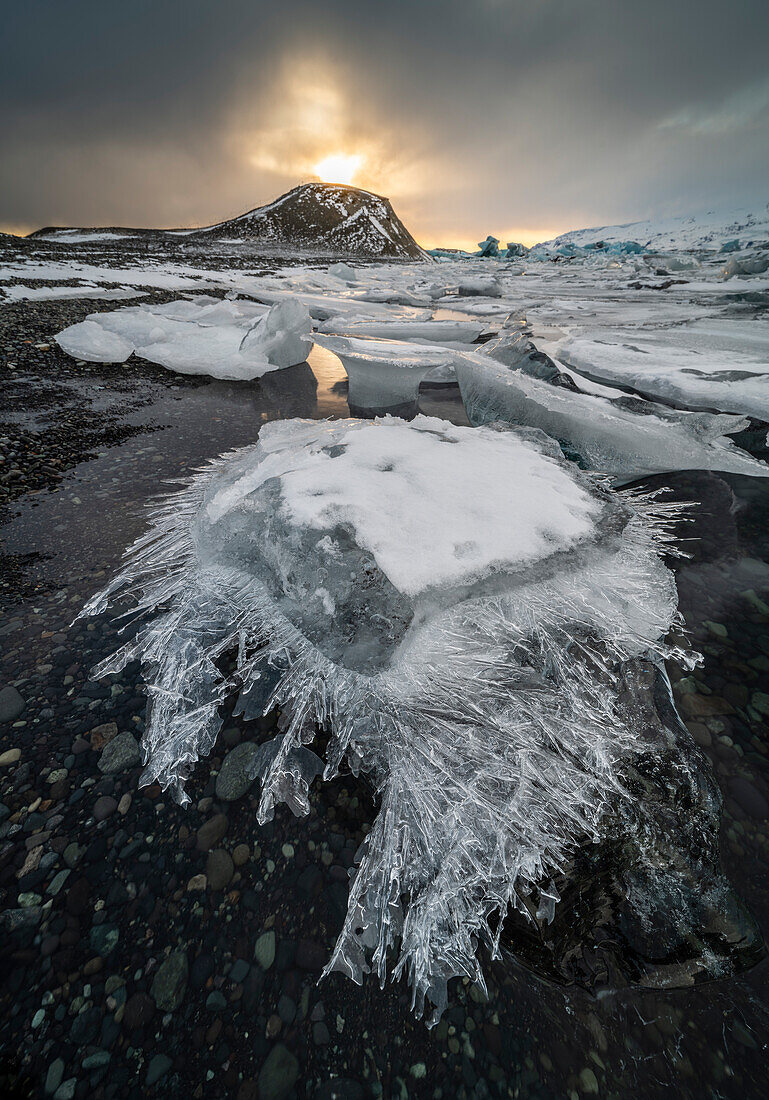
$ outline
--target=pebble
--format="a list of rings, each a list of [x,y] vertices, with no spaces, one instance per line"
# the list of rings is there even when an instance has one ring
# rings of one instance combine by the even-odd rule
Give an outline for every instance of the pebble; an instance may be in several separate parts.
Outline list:
[[[114,813],[118,806],[117,802],[113,797],[106,795],[101,795],[94,804],[93,815],[97,822],[104,821]]]
[[[155,1054],[149,1063],[145,1083],[147,1087],[151,1087],[167,1074],[173,1063],[172,1059],[163,1054]]]
[[[44,1089],[45,1093],[50,1095],[56,1092],[62,1080],[65,1067],[64,1061],[60,1058],[56,1058],[50,1064],[47,1071],[45,1080]]]
[[[138,765],[141,761],[139,746],[133,735],[129,732],[123,732],[107,743],[102,752],[98,762],[99,770],[105,774],[116,774],[130,769]]]
[[[17,689],[10,685],[8,685],[0,689],[0,723],[7,723],[12,722],[19,718],[25,708],[25,701]]]
[[[96,751],[100,751],[111,741],[118,735],[118,727],[115,721],[111,721],[93,728],[87,735],[92,749]]]
[[[250,857],[250,850],[247,844],[242,843],[237,845],[232,852],[232,859],[236,867],[244,866],[248,861]]]
[[[0,754],[0,766],[9,766],[18,762],[21,756],[21,749],[17,748],[11,748]]]
[[[155,1013],[155,1005],[151,997],[142,991],[133,994],[125,1003],[123,1015],[123,1022],[128,1030],[133,1030],[146,1027],[151,1021]]]
[[[257,940],[254,949],[254,958],[261,968],[267,972],[274,963],[276,951],[276,939],[274,930],[269,930],[261,935]]]
[[[90,938],[90,944],[93,950],[103,957],[111,953],[115,948],[119,940],[120,933],[119,929],[116,925],[106,924],[100,924],[91,929]]]
[[[214,848],[223,838],[227,831],[228,825],[228,820],[225,814],[217,814],[210,818],[198,829],[196,837],[198,850],[203,851],[208,851]]]
[[[174,1012],[181,1004],[185,995],[188,977],[188,964],[186,954],[180,950],[175,950],[167,957],[160,966],[152,983],[151,994],[158,1008],[166,1012]]]
[[[751,817],[757,820],[766,819],[769,815],[769,802],[746,777],[736,776],[729,781],[729,789],[732,796],[741,808]]]
[[[250,742],[245,742],[232,749],[225,758],[216,780],[215,790],[217,799],[230,802],[234,801],[244,796],[252,788],[256,776],[251,776],[251,767],[254,757],[258,751],[258,746]]]
[[[277,1043],[270,1051],[260,1071],[258,1078],[258,1090],[259,1100],[284,1100],[292,1091],[299,1076],[299,1065],[296,1058],[282,1043]]]
[[[231,881],[234,871],[234,862],[229,853],[223,849],[215,849],[209,853],[206,866],[206,875],[209,887],[214,890],[222,889]]]

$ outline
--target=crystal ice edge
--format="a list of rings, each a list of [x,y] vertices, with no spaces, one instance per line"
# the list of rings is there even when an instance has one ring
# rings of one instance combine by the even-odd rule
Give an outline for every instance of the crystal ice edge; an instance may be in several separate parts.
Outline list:
[[[381,802],[351,886],[348,915],[328,966],[362,982],[365,972],[410,976],[416,1011],[432,1002],[434,1022],[446,1006],[448,980],[462,976],[486,988],[476,948],[481,941],[497,954],[504,913],[530,895],[547,905],[548,881],[578,843],[600,840],[603,814],[610,799],[623,796],[622,764],[639,746],[640,731],[618,698],[622,667],[637,660],[692,659],[661,641],[677,618],[675,584],[659,555],[670,548],[669,523],[678,510],[640,492],[613,493],[566,462],[542,432],[459,428],[420,417],[416,422],[280,422],[263,429],[259,444],[219,459],[153,511],[150,530],[129,551],[123,572],[83,610],[96,615],[119,597],[130,596],[143,625],[135,638],[93,671],[98,677],[140,658],[150,695],[143,774],[186,802],[183,784],[196,760],[211,751],[221,724],[218,707],[233,692],[246,720],[279,705],[288,720],[284,733],[261,752],[259,821],[269,820],[280,801],[297,813],[309,812],[308,786],[321,766],[309,748],[318,725],[330,731],[323,778],[333,778],[343,764],[372,782]],[[381,479],[394,476],[408,432],[438,449],[464,447],[477,479],[489,476],[487,449],[497,458],[500,441],[529,460],[531,477],[551,486],[520,531],[526,550],[502,563],[492,555],[475,573],[458,557],[438,587],[398,571],[364,515],[338,514],[339,500],[316,503],[315,512],[303,512],[280,488],[310,454],[326,469],[343,460],[350,431],[358,439],[393,435],[392,470],[370,470]],[[405,514],[428,495],[431,485],[401,478],[398,505]],[[228,680],[216,665],[219,657],[237,649],[237,670]],[[373,622],[361,654],[348,624]],[[537,526],[556,504],[561,529]],[[275,532],[282,530],[285,561],[274,560]],[[367,584],[343,583],[352,571]]]

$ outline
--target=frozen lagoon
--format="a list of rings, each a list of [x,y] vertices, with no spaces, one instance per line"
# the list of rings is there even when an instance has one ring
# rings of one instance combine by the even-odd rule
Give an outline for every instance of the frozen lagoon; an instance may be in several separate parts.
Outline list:
[[[350,1040],[385,1018],[410,1047],[403,1074],[416,1058],[425,1062],[431,1081],[453,1088],[452,1068],[461,1073],[461,1058],[447,1045],[452,1035],[474,1023],[472,1068],[480,1080],[493,1081],[496,1070],[519,1083],[523,1095],[536,1095],[544,1086],[560,1096],[586,1063],[585,1052],[594,1048],[597,1018],[603,1037],[599,1050],[605,1070],[589,1060],[602,1084],[633,1081],[642,1094],[652,1095],[662,1081],[675,1089],[680,1081],[681,1054],[697,1067],[697,1083],[718,1080],[725,1096],[759,1081],[758,1055],[744,1040],[760,1033],[762,1019],[751,989],[761,998],[761,972],[682,994],[638,990],[625,996],[603,995],[598,1001],[536,981],[513,964],[509,973],[493,967],[489,978],[491,1001],[484,1005],[460,985],[453,1008],[428,1043],[409,1021],[407,1003],[398,986],[366,993],[372,1004],[349,999],[339,978],[319,990],[328,1020],[340,1015]],[[762,825],[742,808],[742,778],[761,784],[755,739],[764,736],[760,717],[749,717],[747,736],[738,712],[712,713],[724,708],[723,692],[742,684],[760,690],[761,672],[748,664],[760,655],[761,611],[743,592],[765,592],[765,578],[756,564],[765,551],[761,539],[764,491],[759,480],[711,475],[668,478],[682,498],[702,500],[702,522],[684,533],[705,537],[692,545],[696,560],[676,566],[683,608],[695,631],[697,644],[708,648],[701,684],[712,693],[692,692],[690,680],[674,687],[679,704],[712,759],[727,800],[727,840],[731,876],[759,918],[763,919],[762,887],[755,874]],[[171,396],[155,416],[171,426],[142,445],[125,444],[77,470],[77,482],[26,511],[14,529],[12,545],[19,551],[42,545],[55,557],[34,567],[40,577],[72,575],[59,594],[81,596],[101,584],[97,574],[137,532],[142,521],[131,507],[156,490],[159,479],[191,468],[232,445],[248,443],[261,416],[315,415],[319,399],[324,413],[347,414],[343,395],[333,388],[344,376],[332,356],[324,357],[325,381],[319,391],[301,369],[275,373],[247,396],[243,386],[215,382],[183,393],[192,406]],[[221,892],[187,896],[167,929],[155,929],[156,943],[187,948],[190,958],[213,958],[217,974],[225,974],[238,936],[260,936],[266,913],[277,913],[276,938],[280,947],[303,935],[331,946],[322,929],[327,911],[326,888],[315,903],[317,915],[296,910],[298,864],[281,855],[281,846],[290,841],[298,858],[319,858],[290,824],[261,835],[262,854],[277,866],[261,890],[264,911],[232,906]],[[161,861],[175,858],[174,829],[186,825],[193,833],[213,812],[204,806],[179,813],[167,803],[157,813],[151,799],[135,798],[134,824],[148,836],[158,833],[154,821],[165,823],[148,866],[127,856],[119,877],[150,867],[145,880],[161,908],[173,902],[161,894],[168,880]],[[612,875],[582,867],[580,874],[594,874],[599,892],[590,916],[575,897],[571,928],[554,927],[569,958],[589,969],[597,962],[588,949],[595,914],[602,918]],[[366,805],[351,809],[350,800],[364,796],[349,780],[346,796],[312,794],[313,814],[322,813],[322,828],[308,834],[317,842],[327,829],[326,806],[335,810],[334,835],[350,836],[354,851],[357,820],[368,821]],[[40,617],[54,630],[64,605],[39,596],[29,610],[29,635],[21,667],[28,667],[32,651],[44,661],[49,643],[40,643]],[[220,1015],[240,1033],[230,1044],[234,1053],[254,1048],[245,1002],[235,1002]],[[85,664],[108,653],[118,640],[106,625],[75,636],[86,651]],[[253,805],[249,795],[242,806],[229,807],[230,830],[225,847],[246,836]],[[130,668],[115,686],[126,686],[118,704],[101,703],[96,716],[110,707],[130,720],[136,674]],[[198,897],[205,913],[230,915],[226,935],[218,942],[213,918],[202,932],[189,906]],[[289,990],[292,971],[268,971],[265,998]],[[713,700],[709,714],[698,718],[681,704],[688,698]],[[202,1012],[207,992],[190,987],[180,1019],[199,1001]],[[521,1066],[529,1054],[546,1086],[532,1083]],[[309,1064],[334,1067],[310,1038]],[[194,847],[179,866],[184,883],[196,870]],[[242,873],[244,887],[263,881],[249,864]],[[56,525],[74,534],[71,548],[63,547]],[[527,950],[528,966],[540,966],[537,943]],[[676,1050],[654,1021],[670,1022]],[[210,764],[225,758],[230,746],[222,739]],[[129,773],[117,789],[135,792],[135,776]],[[727,639],[709,631],[706,620],[727,629]],[[118,915],[128,951],[134,939]],[[314,1022],[308,1019],[294,1026],[309,1035]],[[208,765],[196,773],[203,794]],[[545,1069],[537,1059],[544,1051],[554,1069]],[[120,822],[101,828],[109,841]],[[347,1073],[359,1077],[361,1067],[351,1060]],[[504,1045],[497,1055],[495,1033],[502,1033]],[[341,871],[345,860],[335,857],[334,867]],[[105,510],[116,519],[104,525]],[[115,959],[124,958],[122,940]]]

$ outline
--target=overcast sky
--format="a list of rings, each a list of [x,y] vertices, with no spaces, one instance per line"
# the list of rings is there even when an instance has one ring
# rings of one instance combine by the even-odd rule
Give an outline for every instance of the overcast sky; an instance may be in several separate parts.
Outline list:
[[[404,221],[422,243],[469,243],[489,234],[531,242],[571,228],[721,207],[756,206],[769,202],[769,2],[762,0],[307,0],[0,0],[0,227],[23,232],[46,224],[188,226],[216,222],[274,198],[300,181],[318,178],[314,165],[337,153],[362,158],[354,183],[388,195]]]

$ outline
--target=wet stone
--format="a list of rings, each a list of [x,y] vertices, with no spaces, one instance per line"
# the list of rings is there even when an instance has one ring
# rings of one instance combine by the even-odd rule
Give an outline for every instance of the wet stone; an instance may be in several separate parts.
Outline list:
[[[165,1055],[161,1054],[156,1054],[149,1063],[145,1082],[148,1088],[153,1085],[166,1075],[173,1064],[172,1059]]]
[[[206,865],[206,874],[209,887],[214,890],[222,889],[231,881],[234,871],[234,864],[231,856],[223,849],[215,849],[209,853]]]
[[[0,723],[9,723],[14,721],[20,717],[25,708],[25,701],[17,689],[10,685],[8,685],[0,689]]]
[[[112,797],[107,795],[103,795],[95,802],[93,813],[95,820],[99,822],[105,820],[113,814],[117,808],[117,801]]]
[[[250,774],[252,762],[258,750],[258,746],[250,742],[246,742],[235,747],[226,756],[216,780],[216,795],[218,799],[229,802],[234,801],[244,796],[252,787],[254,780]]]
[[[130,769],[138,765],[141,761],[139,746],[137,741],[130,732],[124,732],[113,739],[104,748],[98,762],[99,770],[106,774],[116,774]]]
[[[217,814],[207,820],[200,828],[197,832],[197,846],[200,851],[208,851],[214,848],[223,838],[226,833],[228,825],[228,821],[226,815],[222,814]]]
[[[188,975],[188,965],[186,955],[181,951],[174,951],[161,964],[152,983],[151,994],[158,1008],[166,1012],[173,1012],[182,1004],[186,990]]]
[[[56,1058],[50,1064],[47,1071],[44,1086],[44,1090],[47,1095],[55,1093],[61,1083],[65,1067],[64,1061],[60,1058]]]
[[[101,751],[104,747],[118,735],[118,728],[116,722],[112,721],[100,725],[90,730],[87,736],[90,741],[91,748],[97,751]]]
[[[274,930],[269,930],[261,935],[257,940],[254,949],[254,959],[264,971],[269,970],[274,963],[276,951],[276,939]]]
[[[284,1100],[291,1092],[299,1076],[299,1066],[296,1058],[282,1043],[278,1043],[271,1050],[261,1068],[258,1079],[259,1096],[260,1100]]]

